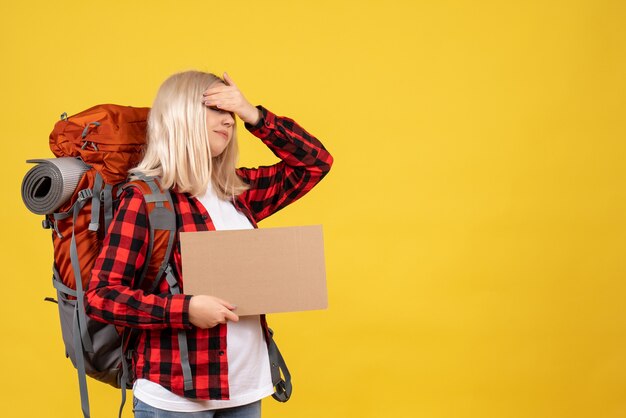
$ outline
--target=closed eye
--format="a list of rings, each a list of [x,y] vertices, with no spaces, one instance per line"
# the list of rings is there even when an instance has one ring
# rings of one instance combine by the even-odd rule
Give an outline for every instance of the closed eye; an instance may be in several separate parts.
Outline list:
[[[233,113],[228,111],[224,109],[221,109],[215,106],[209,106],[209,109],[220,113],[231,113],[229,114],[234,115]]]
[[[221,109],[215,106],[208,106],[209,109],[213,111],[218,112],[221,114],[228,113],[234,118],[235,118],[235,116],[234,112],[226,111],[228,110]]]

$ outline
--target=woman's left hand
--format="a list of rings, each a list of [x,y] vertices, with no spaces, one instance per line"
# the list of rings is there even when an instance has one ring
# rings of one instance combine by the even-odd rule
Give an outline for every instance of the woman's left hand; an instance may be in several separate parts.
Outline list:
[[[223,76],[226,85],[217,82],[211,87],[206,90],[203,94],[203,104],[208,107],[215,107],[221,110],[235,113],[241,119],[245,122],[255,126],[261,116],[259,110],[248,102],[232,79],[225,72]]]

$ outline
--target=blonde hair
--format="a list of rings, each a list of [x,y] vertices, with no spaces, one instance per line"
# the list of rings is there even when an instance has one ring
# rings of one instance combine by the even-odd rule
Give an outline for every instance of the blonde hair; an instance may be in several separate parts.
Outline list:
[[[205,193],[211,180],[218,197],[227,200],[233,198],[249,188],[235,172],[238,156],[236,124],[233,128],[233,136],[226,148],[219,156],[213,158],[211,154],[206,123],[206,108],[202,102],[202,94],[210,86],[217,82],[225,83],[222,79],[213,74],[196,71],[187,71],[172,75],[160,86],[148,117],[147,138],[148,142],[145,154],[138,166],[130,170],[131,179],[136,178],[138,174],[161,177],[161,186],[168,189],[175,187],[178,192],[185,192],[197,197]]]

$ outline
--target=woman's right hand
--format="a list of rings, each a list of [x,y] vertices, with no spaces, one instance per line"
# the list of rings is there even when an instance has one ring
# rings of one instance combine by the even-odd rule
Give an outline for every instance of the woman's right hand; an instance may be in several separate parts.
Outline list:
[[[233,311],[236,307],[225,301],[214,296],[202,295],[195,295],[190,299],[189,310],[189,321],[195,326],[202,329],[212,328],[218,324],[223,324],[229,321],[237,322],[239,318]]]
[[[245,122],[253,125],[257,124],[261,116],[260,110],[251,104],[244,96],[232,79],[224,72],[224,80],[226,84],[217,83],[212,87],[208,88],[203,94],[203,103],[208,107],[214,106],[222,110],[235,113],[241,119]]]

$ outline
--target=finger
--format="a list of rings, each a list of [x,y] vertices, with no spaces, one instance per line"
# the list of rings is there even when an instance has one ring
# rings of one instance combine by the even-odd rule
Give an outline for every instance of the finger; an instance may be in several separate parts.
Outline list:
[[[223,77],[224,81],[230,86],[237,87],[237,86],[232,78],[225,72],[224,71]]]
[[[203,96],[209,96],[215,94],[229,91],[233,91],[235,88],[231,86],[227,86],[220,83],[220,85],[215,87],[208,88],[203,92]]]
[[[236,322],[240,321],[239,320],[239,317],[235,313],[231,311],[227,311],[225,314],[225,319],[229,321]]]
[[[203,98],[202,101],[205,105],[210,106],[218,106],[216,105],[230,106],[232,105],[237,106],[240,102],[237,97],[226,95],[221,95],[217,96],[212,96]]]
[[[220,107],[225,105],[231,102],[226,98],[205,98],[201,101],[205,106],[212,107]]]
[[[218,107],[223,110],[233,111],[237,107],[238,103],[232,100],[222,100],[221,102],[220,100]]]
[[[215,297],[215,300],[220,304],[227,308],[230,311],[234,310],[236,307],[236,306],[224,300],[217,297]]]
[[[237,104],[232,102],[224,101],[220,101],[216,102],[204,103],[206,104],[204,105],[211,109],[221,111],[231,112],[235,112],[237,108]]]
[[[207,96],[203,96],[202,99],[203,102],[215,102],[213,103],[222,102],[222,103],[229,102],[233,102],[238,101],[238,96],[235,94],[231,92],[220,92],[222,93],[218,93]]]

